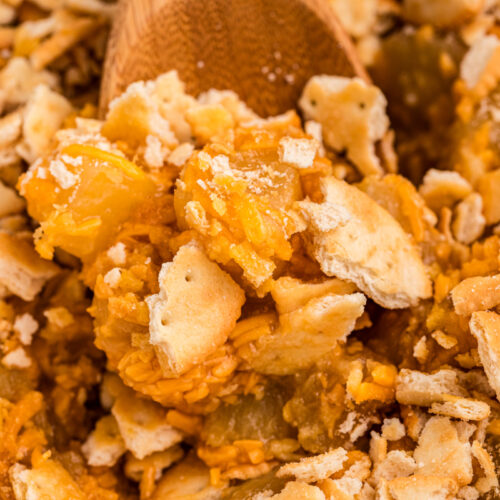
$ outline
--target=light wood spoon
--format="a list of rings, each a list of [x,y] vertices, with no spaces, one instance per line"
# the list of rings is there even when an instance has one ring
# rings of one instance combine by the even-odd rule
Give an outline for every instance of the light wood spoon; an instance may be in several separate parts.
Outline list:
[[[110,101],[134,81],[151,79],[168,70],[176,69],[187,87],[187,91],[194,95],[211,88],[234,90],[249,106],[262,116],[274,115],[295,107],[304,85],[311,76],[321,74],[367,77],[363,67],[356,57],[355,50],[336,17],[328,0],[121,0],[108,45],[101,90],[100,111],[104,114]]]

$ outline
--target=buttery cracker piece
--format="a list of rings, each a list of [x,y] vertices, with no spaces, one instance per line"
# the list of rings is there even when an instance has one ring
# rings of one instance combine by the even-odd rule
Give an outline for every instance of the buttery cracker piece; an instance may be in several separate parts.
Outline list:
[[[500,41],[495,35],[490,35],[481,37],[477,40],[463,58],[460,68],[460,77],[466,84],[469,89],[474,89],[478,84],[487,72],[488,67],[493,60],[493,56],[497,53],[500,48]]]
[[[193,244],[189,244],[180,248],[172,263],[163,264],[159,277],[160,292],[147,298],[150,315],[150,342],[155,346],[163,372],[167,376],[180,375],[196,364],[202,362],[205,358],[226,341],[228,335],[235,326],[245,299],[244,292],[226,272],[222,271],[216,263],[211,262],[200,248]]]
[[[328,294],[324,296],[311,299],[302,307],[291,312],[280,316],[280,325],[275,331],[268,335],[262,335],[255,344],[255,348],[248,354],[242,354],[256,371],[263,373],[281,375],[292,374],[299,370],[310,366],[333,348],[337,342],[345,340],[355,327],[357,319],[362,315],[366,301],[365,297],[361,292],[348,295]]]
[[[1,360],[3,365],[9,368],[25,369],[30,367],[32,363],[31,358],[27,354],[24,348],[18,347],[6,354]]]
[[[432,476],[438,476],[449,477],[455,481],[460,487],[469,484],[473,478],[471,448],[469,442],[462,442],[459,438],[456,426],[448,417],[438,417],[432,417],[426,424],[421,434],[416,448],[413,455],[417,465],[417,474]]]
[[[414,458],[407,452],[400,450],[391,450],[382,461],[375,464],[374,466],[373,473],[370,480],[371,484],[378,485],[381,480],[391,480],[400,477],[406,477],[414,473],[417,468]]]
[[[31,244],[25,241],[5,233],[0,233],[0,283],[12,293],[27,301],[33,300],[47,281],[58,273],[58,267],[51,262],[41,259],[35,251]]]
[[[310,483],[325,479],[337,472],[343,468],[343,464],[348,458],[347,451],[343,448],[337,448],[326,453],[310,457],[303,458],[298,462],[289,463],[282,466],[277,473],[277,477],[285,477],[292,476],[301,481]]]
[[[141,81],[133,83],[127,87],[126,91],[112,101],[109,106],[109,110],[102,128],[102,134],[111,141],[124,140],[133,148],[145,144],[148,135],[156,136],[164,145],[175,146],[178,142],[169,122],[160,111],[161,107],[159,99],[155,98],[154,94],[160,82],[166,84],[168,80],[173,86],[173,81],[178,79],[170,72],[160,76],[157,80],[145,82]],[[165,98],[172,92],[165,90]]]
[[[16,500],[44,500],[48,499],[53,500],[86,500],[87,496],[80,488],[65,468],[58,462],[54,460],[48,459],[35,467],[29,469],[18,463],[14,464],[9,470],[9,476]]]
[[[26,103],[32,95],[35,88],[40,84],[45,84],[51,88],[56,88],[58,85],[58,77],[54,74],[45,70],[41,71],[36,71],[28,60],[22,57],[9,58],[8,64],[0,71],[0,88],[5,91],[6,104],[11,107]]]
[[[3,149],[13,145],[13,143],[19,139],[21,135],[22,129],[22,121],[23,123],[22,111],[18,109],[18,110],[12,112],[5,116],[0,119],[0,148]]]
[[[186,161],[190,158],[194,150],[194,146],[191,144],[186,142],[176,147],[171,153],[168,157],[168,163],[172,164],[178,167],[182,167]]]
[[[450,349],[456,346],[458,342],[456,338],[450,335],[445,334],[442,330],[437,330],[431,333],[431,337],[435,340],[438,345],[445,349]]]
[[[407,435],[414,441],[418,441],[419,436],[425,424],[428,419],[428,413],[416,406],[412,407],[408,406],[403,406],[401,410],[404,420],[405,427],[407,431]]]
[[[154,169],[162,167],[168,154],[169,154],[169,150],[163,145],[159,138],[153,135],[149,134],[146,138],[146,144],[143,155],[145,161],[148,167]]]
[[[0,218],[4,217],[11,214],[15,214],[20,212],[24,209],[25,205],[24,200],[18,196],[16,192],[13,189],[6,186],[0,181]]]
[[[120,377],[115,373],[109,372],[105,372],[103,375],[101,384],[100,385],[100,402],[102,407],[107,410],[111,410],[112,407],[117,398],[122,392],[127,390],[127,389]]]
[[[455,28],[476,15],[480,12],[484,4],[484,0],[404,0],[403,5],[403,17],[412,23],[421,24],[431,24],[439,28]]]
[[[298,168],[309,168],[313,166],[314,159],[318,150],[319,145],[317,141],[315,140],[304,138],[299,138],[285,137],[280,140],[278,149],[279,159],[282,162],[288,163]]]
[[[483,201],[481,197],[478,193],[472,193],[458,204],[455,210],[455,218],[452,224],[452,230],[456,240],[465,244],[470,244],[481,236],[484,230],[486,224],[486,220],[483,214]]]
[[[478,182],[477,189],[482,198],[484,206],[483,212],[488,225],[495,224],[500,222],[500,204],[498,200],[500,196],[500,168],[486,173],[482,175]]]
[[[377,16],[377,0],[366,0],[359,2],[348,0],[329,0],[343,26],[351,36],[358,37],[362,37],[369,35],[376,22]]]
[[[18,335],[19,339],[23,345],[30,345],[34,334],[38,329],[39,326],[37,321],[33,317],[30,313],[25,313],[16,317],[13,326],[14,330]]]
[[[139,460],[154,452],[162,451],[179,442],[183,439],[183,434],[179,431],[166,423],[166,410],[155,402],[137,397],[132,391],[126,390],[119,394],[114,403],[111,411],[116,420],[126,448],[134,454]]]
[[[208,467],[192,453],[178,464],[167,471],[160,480],[151,500],[178,500],[182,498],[197,500],[208,500],[220,498],[219,488],[210,486],[210,475]]]
[[[211,88],[207,91],[200,94],[197,99],[198,103],[204,105],[221,105],[230,112],[236,123],[243,123],[258,119],[258,115],[249,108],[239,97],[234,91],[228,90],[220,90]]]
[[[347,459],[347,451],[342,448],[337,448],[324,454],[303,458],[298,462],[293,462],[283,465],[276,474],[279,477],[283,477],[292,476],[301,481],[309,483],[313,483],[321,479],[325,479],[343,468],[343,464]]]
[[[413,350],[413,355],[422,365],[426,361],[429,354],[429,350],[427,344],[427,338],[424,334],[415,344]]]
[[[192,107],[186,111],[186,120],[191,127],[192,133],[200,144],[204,144],[215,137],[221,137],[228,133],[229,130],[235,126],[234,120],[231,114],[225,107],[220,104],[206,104]]]
[[[354,163],[363,175],[381,175],[383,171],[380,161],[375,152],[375,143],[382,138],[388,129],[389,123],[385,110],[387,102],[380,89],[373,85],[368,84],[360,78],[351,78],[321,75],[312,77],[305,86],[299,105],[305,114],[306,119],[318,121],[322,126],[324,140],[327,145],[338,151],[346,149],[348,158]]]
[[[489,416],[490,412],[490,408],[488,404],[484,402],[472,399],[447,395],[443,395],[442,402],[436,402],[432,404],[429,411],[432,413],[459,419],[478,421],[483,420]]]
[[[479,463],[484,474],[484,476],[477,480],[475,485],[478,491],[483,494],[494,488],[498,488],[499,484],[498,478],[496,472],[495,465],[490,455],[481,445],[476,439],[472,445],[472,453]]]
[[[322,190],[325,200],[321,204],[298,202],[297,206],[309,223],[309,227],[305,234],[308,250],[318,262],[325,274],[354,282],[360,289],[376,302],[387,308],[403,308],[417,303],[419,299],[429,297],[433,291],[424,265],[414,244],[395,219],[367,195],[355,187],[331,177],[323,179]],[[341,221],[328,227],[314,224],[315,211],[320,211],[325,202],[328,206],[330,213],[335,210]]]
[[[480,496],[480,494],[476,488],[472,486],[465,486],[461,488],[460,488],[458,492],[457,497],[461,500],[478,500]]]
[[[467,278],[454,287],[451,292],[451,296],[456,313],[462,315],[469,315],[477,311],[483,311],[494,307],[500,304],[500,274],[492,276],[479,276]]]
[[[496,391],[497,397],[500,401],[500,315],[494,312],[474,312],[469,324],[471,332],[477,340],[479,355],[490,385]]]
[[[323,492],[318,487],[296,481],[293,481],[286,484],[285,488],[279,493],[270,497],[270,500],[299,500],[297,499],[306,500],[325,500],[325,496]]]
[[[36,87],[28,102],[24,112],[23,135],[24,142],[27,148],[23,148],[23,152],[27,161],[31,162],[44,153],[48,148],[53,138],[55,133],[61,126],[64,120],[71,112],[73,108],[68,100],[60,94],[53,91],[46,85],[43,84]]]
[[[125,265],[127,256],[125,243],[118,242],[107,250],[107,255],[116,266]]]
[[[164,451],[154,453],[142,459],[138,459],[131,454],[128,455],[126,461],[124,469],[125,475],[135,481],[140,482],[143,474],[148,468],[152,468],[156,471],[155,478],[156,480],[160,479],[163,470],[166,469],[176,462],[178,462],[184,455],[184,451],[180,445],[175,445]]]
[[[103,466],[112,467],[126,451],[125,444],[119,430],[116,420],[111,414],[98,420],[94,429],[87,438],[81,449],[87,459],[87,463],[91,466]]]
[[[378,433],[374,431],[371,431],[370,448],[369,452],[370,458],[374,464],[381,463],[387,456],[387,447],[388,443],[386,438],[383,437]]]
[[[309,300],[329,294],[345,295],[353,293],[357,290],[354,284],[337,279],[330,279],[317,283],[309,283],[290,277],[281,277],[272,284],[271,294],[276,304],[276,308],[279,314],[284,314],[292,312],[305,305]]]
[[[317,486],[320,488],[328,499],[343,500],[354,500],[361,491],[363,484],[359,479],[350,477],[342,477],[342,478],[333,480],[331,479],[326,479],[319,482]]]
[[[402,438],[406,435],[405,425],[397,418],[387,418],[383,420],[382,431],[382,436],[390,441],[396,441]]]
[[[401,404],[423,406],[429,406],[433,403],[442,401],[443,394],[447,394],[459,396],[467,396],[467,391],[459,385],[457,378],[457,373],[453,370],[443,369],[431,374],[426,373],[414,370],[403,369],[398,373],[396,385],[396,400]]]
[[[456,482],[446,476],[418,475],[407,477],[403,477],[394,479],[386,483],[385,487],[387,492],[385,497],[382,496],[376,497],[382,500],[455,500],[458,489]]]
[[[472,192],[472,187],[467,180],[462,177],[458,172],[450,171],[443,171],[435,169],[430,169],[426,172],[419,190],[419,194],[423,197],[427,204],[434,212],[438,213],[443,206],[450,206],[456,202],[465,198]]]

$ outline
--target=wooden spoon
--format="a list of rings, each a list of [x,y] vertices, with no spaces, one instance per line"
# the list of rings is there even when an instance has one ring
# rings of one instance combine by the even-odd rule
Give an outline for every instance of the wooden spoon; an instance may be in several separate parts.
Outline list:
[[[262,116],[274,115],[295,107],[304,85],[311,76],[321,74],[367,77],[348,36],[344,32],[327,0],[121,0],[109,42],[102,82],[100,108],[103,115],[110,101],[134,81],[154,78],[165,71],[176,69],[192,95],[196,95],[211,88],[234,90],[253,109]]]

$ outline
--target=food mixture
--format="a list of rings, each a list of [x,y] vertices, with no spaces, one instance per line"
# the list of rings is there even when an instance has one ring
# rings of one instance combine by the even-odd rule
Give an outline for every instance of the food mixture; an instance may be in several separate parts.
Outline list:
[[[231,90],[212,90],[195,97],[188,94],[175,71],[132,85],[112,102],[104,120],[97,119],[97,100],[106,40],[116,5],[99,0],[0,0],[0,500],[218,499],[223,500],[435,500],[499,498],[500,417],[500,3],[496,0],[330,0],[374,81],[319,74],[308,81],[294,110],[269,118],[259,117]]]

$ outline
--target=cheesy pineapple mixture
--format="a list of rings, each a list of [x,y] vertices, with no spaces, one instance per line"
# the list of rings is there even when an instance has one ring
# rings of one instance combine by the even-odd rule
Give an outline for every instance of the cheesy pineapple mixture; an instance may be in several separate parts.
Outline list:
[[[216,500],[469,500],[499,498],[500,445],[500,4],[495,0],[329,0],[352,39],[374,82],[321,74],[307,81],[295,110],[273,117],[259,117],[230,90],[211,90],[198,96],[189,96],[175,71],[132,85],[112,102],[104,119],[98,119],[96,103],[108,29],[116,6],[103,0],[0,0],[0,500]]]

